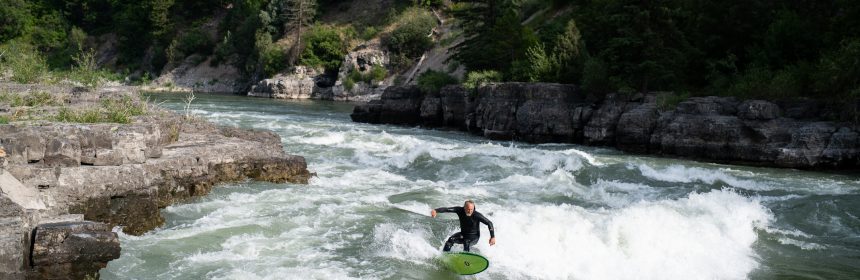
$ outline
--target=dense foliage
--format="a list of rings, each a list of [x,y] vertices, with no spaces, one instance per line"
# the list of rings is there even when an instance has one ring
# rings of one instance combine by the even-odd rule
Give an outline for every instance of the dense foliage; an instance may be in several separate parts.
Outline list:
[[[444,86],[458,83],[458,80],[450,75],[444,72],[431,70],[427,70],[420,75],[417,79],[417,84],[419,89],[426,93],[439,93]]]
[[[301,64],[317,67],[322,67],[329,71],[337,72],[343,59],[347,52],[347,47],[345,43],[345,39],[341,37],[341,33],[335,28],[331,26],[321,25],[317,25],[311,29],[304,39],[306,43],[305,51],[301,55]]]
[[[744,96],[779,97],[811,96],[816,97],[839,96],[860,97],[860,66],[858,52],[860,45],[860,3],[848,0],[824,1],[750,1],[664,0],[648,1],[618,0],[583,0],[561,1],[535,0],[518,1],[504,0],[481,0],[460,2],[451,9],[462,21],[467,40],[457,47],[455,58],[472,70],[495,70],[501,72],[506,80],[562,82],[576,83],[594,91],[636,90],[647,91],[659,90],[688,91],[704,94],[728,94]]]
[[[429,35],[431,31],[436,25],[436,20],[428,10],[414,7],[408,9],[402,13],[394,23],[395,27],[385,38],[385,44],[389,50],[393,53],[395,64],[409,64],[407,62],[419,57],[428,49],[433,45],[433,40]]]
[[[488,80],[574,83],[591,93],[643,91],[673,91],[678,93],[727,95],[774,98],[810,97],[819,98],[860,98],[860,2],[849,0],[818,1],[708,0],[495,0],[445,1],[427,0],[393,1],[383,16],[336,24],[319,22],[321,10],[342,9],[346,3],[334,0],[156,0],[129,1],[101,0],[7,0],[0,7],[0,61],[17,81],[35,81],[49,72],[66,71],[88,81],[103,75],[92,76],[92,49],[113,39],[119,52],[112,70],[139,77],[157,76],[160,71],[195,56],[200,63],[210,54],[214,64],[233,63],[251,81],[285,70],[294,63],[321,67],[331,71],[338,68],[345,52],[358,45],[353,40],[381,37],[396,72],[407,70],[434,42],[443,47],[456,41],[451,62],[463,65],[469,71],[463,83],[478,83]],[[433,36],[438,21],[431,10],[457,25],[450,34],[462,34],[461,39],[450,37],[448,44]]]

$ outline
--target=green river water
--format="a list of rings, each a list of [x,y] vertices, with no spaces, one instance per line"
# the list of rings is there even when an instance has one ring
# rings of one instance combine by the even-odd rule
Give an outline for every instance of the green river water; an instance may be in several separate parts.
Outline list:
[[[211,194],[162,209],[167,224],[140,237],[120,233],[122,256],[100,272],[103,279],[460,279],[434,261],[445,238],[459,229],[455,214],[442,214],[434,220],[428,216],[430,208],[461,205],[465,199],[474,199],[479,210],[496,225],[497,244],[489,247],[486,226],[475,250],[490,260],[489,270],[465,279],[860,279],[860,176],[726,165],[626,154],[610,149],[567,144],[534,145],[519,142],[491,141],[462,132],[354,123],[349,118],[353,104],[312,101],[282,101],[218,95],[199,95],[193,106],[196,115],[220,124],[273,130],[281,136],[286,152],[306,157],[310,171],[318,173],[307,185],[246,182],[218,185]],[[181,95],[152,95],[154,100],[171,109],[182,110]]]

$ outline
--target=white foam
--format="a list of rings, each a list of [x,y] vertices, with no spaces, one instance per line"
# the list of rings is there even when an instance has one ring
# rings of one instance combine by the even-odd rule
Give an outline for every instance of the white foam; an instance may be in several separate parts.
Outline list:
[[[625,208],[613,210],[588,210],[580,207],[565,205],[558,206],[536,205],[519,206],[512,209],[496,208],[492,217],[497,229],[497,246],[488,247],[483,239],[478,246],[494,263],[491,273],[525,279],[741,279],[759,265],[751,246],[757,237],[754,229],[766,226],[771,217],[768,211],[756,201],[728,191],[714,191],[703,194],[692,194],[686,199],[637,203]]]
[[[564,151],[563,152],[563,153],[568,154],[575,154],[585,159],[589,162],[589,164],[596,166],[601,166],[605,165],[605,164],[599,161],[593,156],[590,154],[580,150],[574,149],[569,149]]]
[[[765,231],[772,234],[778,234],[788,236],[805,238],[809,238],[812,237],[808,234],[799,230],[795,229],[790,230],[786,230],[775,228],[767,227],[769,228],[765,228]]]
[[[733,187],[751,190],[770,190],[774,188],[768,183],[753,180],[741,179],[720,170],[712,170],[695,167],[688,167],[680,165],[671,165],[663,169],[657,169],[645,164],[639,164],[635,167],[638,168],[643,176],[652,179],[667,182],[687,183],[696,182],[700,182],[708,184],[713,184],[717,182],[723,182]]]
[[[790,245],[798,247],[804,250],[823,250],[828,248],[823,245],[815,243],[810,242],[806,242],[790,238],[781,237],[776,240],[781,244],[786,245]]]
[[[430,260],[439,254],[438,249],[427,241],[432,239],[429,230],[423,227],[414,227],[405,229],[398,225],[386,223],[374,226],[374,234],[373,245],[375,253],[379,256],[413,262],[420,264],[425,264]]]

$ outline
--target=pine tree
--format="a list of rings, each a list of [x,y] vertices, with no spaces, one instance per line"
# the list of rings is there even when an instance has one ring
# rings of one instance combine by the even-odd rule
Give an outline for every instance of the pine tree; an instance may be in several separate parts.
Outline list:
[[[310,26],[313,22],[314,17],[316,13],[316,0],[283,0],[283,9],[284,27],[285,31],[294,30],[294,42],[293,46],[290,50],[288,58],[288,65],[294,65],[298,60],[304,47],[302,39],[305,31],[305,27]]]
[[[463,63],[470,71],[485,70],[497,70],[505,73],[509,77],[523,75],[511,73],[523,68],[524,63],[528,49],[537,44],[537,38],[532,30],[522,25],[517,1],[505,0],[479,0],[467,2],[466,7],[455,15],[461,20],[465,41],[453,48],[454,53],[453,58]]]

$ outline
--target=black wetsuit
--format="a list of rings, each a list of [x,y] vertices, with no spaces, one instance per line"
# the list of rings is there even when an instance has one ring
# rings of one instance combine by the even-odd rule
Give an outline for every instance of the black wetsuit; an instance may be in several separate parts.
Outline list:
[[[449,252],[454,243],[464,244],[464,251],[470,251],[470,246],[476,244],[480,238],[479,223],[483,223],[488,226],[491,238],[494,238],[494,228],[492,222],[476,210],[470,217],[466,215],[464,207],[450,207],[446,208],[439,208],[435,209],[437,213],[455,213],[458,215],[461,228],[461,232],[455,234],[450,237],[445,244],[443,251]]]

